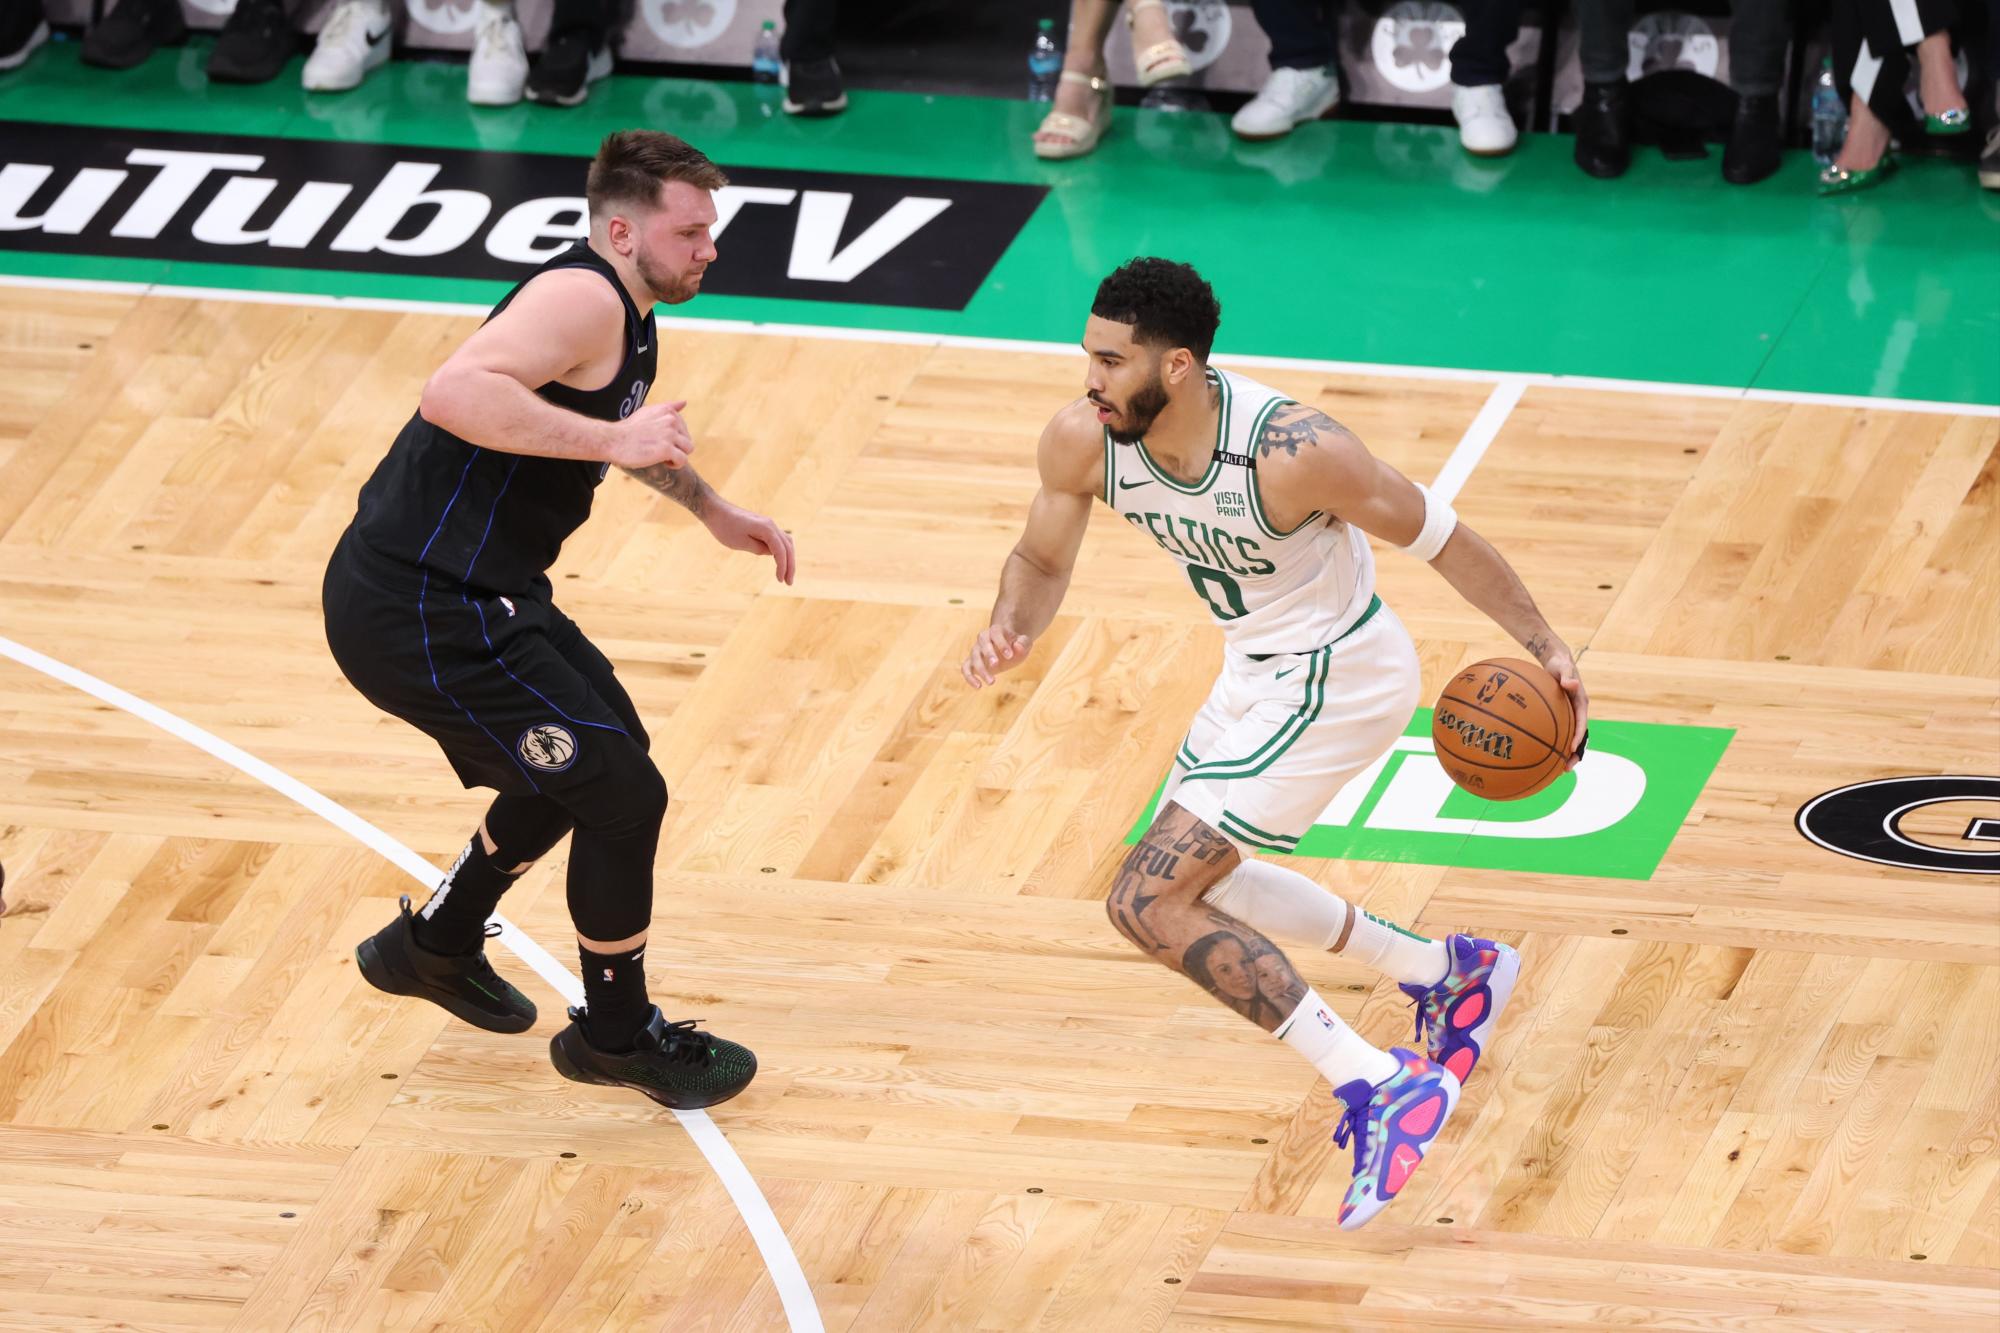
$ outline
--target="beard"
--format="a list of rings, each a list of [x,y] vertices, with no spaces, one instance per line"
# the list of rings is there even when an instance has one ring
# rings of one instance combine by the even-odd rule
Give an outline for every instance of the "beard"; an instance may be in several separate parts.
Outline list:
[[[1149,383],[1134,393],[1123,411],[1107,402],[1092,401],[1114,412],[1116,418],[1106,426],[1111,438],[1116,444],[1132,444],[1138,442],[1150,429],[1169,401],[1163,380],[1156,371]]]
[[[698,279],[693,275],[684,273],[676,274],[657,266],[649,253],[642,249],[635,253],[635,263],[641,279],[654,294],[659,303],[672,305],[687,302],[699,292]]]

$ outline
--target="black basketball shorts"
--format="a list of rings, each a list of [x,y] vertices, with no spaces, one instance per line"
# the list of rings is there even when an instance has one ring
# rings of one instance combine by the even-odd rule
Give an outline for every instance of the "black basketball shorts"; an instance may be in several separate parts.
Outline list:
[[[359,692],[376,706],[422,730],[437,742],[465,786],[550,797],[573,810],[597,796],[612,796],[635,764],[648,766],[648,736],[609,661],[547,597],[504,595],[457,583],[373,551],[349,530],[337,546],[324,576],[323,603],[327,641],[338,666]]]

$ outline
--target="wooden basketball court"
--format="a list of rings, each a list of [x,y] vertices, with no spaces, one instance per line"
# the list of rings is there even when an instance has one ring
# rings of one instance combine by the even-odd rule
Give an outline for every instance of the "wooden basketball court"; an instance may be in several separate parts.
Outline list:
[[[754,1047],[763,1074],[713,1116],[768,1199],[828,1330],[1069,1330],[1575,1327],[1993,1329],[2000,1306],[2000,877],[1913,872],[1833,855],[1794,830],[1794,811],[1821,791],[1873,778],[2000,769],[2000,418],[1530,385],[1458,498],[1461,513],[1509,554],[1582,661],[1599,718],[1734,728],[1729,747],[1650,881],[1306,858],[1295,865],[1379,912],[1439,932],[1476,927],[1523,949],[1523,985],[1449,1130],[1403,1198],[1365,1231],[1341,1233],[1329,1090],[1292,1053],[1123,943],[1099,906],[1109,872],[1212,677],[1220,638],[1170,562],[1100,514],[1062,617],[1024,669],[975,694],[957,676],[1034,488],[1034,436],[1079,383],[1081,359],[1025,352],[674,331],[659,386],[689,400],[701,471],[726,495],[792,526],[802,573],[789,590],[634,482],[612,479],[557,569],[559,599],[620,666],[672,787],[650,964],[660,1004]],[[787,1320],[751,1231],[686,1131],[638,1096],[563,1082],[545,1058],[563,1003],[511,954],[494,961],[543,1007],[536,1034],[496,1037],[363,985],[350,952],[415,884],[340,828],[171,734],[43,673],[0,658],[0,862],[0,1328],[766,1330]],[[320,635],[319,576],[360,486],[468,318],[0,287],[0,633],[220,735],[442,864],[480,811],[426,738],[375,711],[339,678]],[[1480,381],[1253,370],[1339,419],[1415,478],[1435,477],[1492,390]],[[1429,695],[1462,663],[1509,646],[1429,570],[1385,552],[1381,588],[1420,641]],[[1360,968],[1292,950],[1299,971],[1378,1044],[1410,1040],[1403,998]],[[507,897],[509,918],[572,966],[560,850]],[[1936,807],[1913,832],[1948,846],[1979,808]]]

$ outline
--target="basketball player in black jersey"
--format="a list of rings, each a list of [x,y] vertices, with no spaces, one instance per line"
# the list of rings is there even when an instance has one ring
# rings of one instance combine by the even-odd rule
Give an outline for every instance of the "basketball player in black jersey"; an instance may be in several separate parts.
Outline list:
[[[665,133],[629,130],[605,138],[587,178],[589,237],[553,256],[514,290],[426,383],[420,405],[360,493],[357,513],[330,560],[322,593],[329,645],[344,674],[368,700],[435,738],[465,785],[499,790],[479,828],[419,913],[403,898],[400,916],[356,949],[361,973],[378,989],[428,1000],[491,1032],[525,1032],[536,1020],[535,1005],[494,971],[482,951],[489,920],[507,887],[573,830],[566,889],[582,961],[585,1003],[550,1043],[556,1069],[574,1081],[629,1086],[672,1108],[705,1107],[737,1094],[756,1072],[751,1051],[663,1016],[649,999],[642,962],[651,914],[653,857],[669,797],[640,719],[607,660],[552,602],[547,568],[590,510],[594,490],[614,464],[684,506],[726,547],[772,556],[781,582],[793,580],[793,542],[773,521],[724,502],[688,464],[693,445],[677,403],[644,406],[659,357],[653,305],[691,300],[715,255],[713,192],[726,178],[700,151]]]

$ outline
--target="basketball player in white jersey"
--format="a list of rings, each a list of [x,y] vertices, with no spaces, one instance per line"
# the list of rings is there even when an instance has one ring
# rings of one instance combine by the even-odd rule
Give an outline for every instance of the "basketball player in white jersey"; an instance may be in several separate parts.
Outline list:
[[[1573,699],[1577,738],[1586,735],[1587,701],[1573,660],[1507,562],[1443,501],[1373,456],[1339,423],[1268,388],[1206,364],[1220,313],[1209,285],[1185,265],[1148,257],[1125,264],[1100,285],[1085,332],[1087,394],[1055,415],[1038,444],[1040,483],[1023,536],[1004,567],[993,615],[961,667],[975,689],[1022,662],[1058,612],[1095,499],[1103,501],[1177,561],[1224,631],[1224,668],[1180,748],[1155,821],[1117,874],[1106,904],[1112,923],[1131,941],[1293,1047],[1327,1078],[1344,1108],[1334,1142],[1354,1145],[1353,1177],[1340,1211],[1340,1226],[1360,1227],[1396,1196],[1448,1118],[1511,993],[1520,963],[1511,946],[1460,934],[1434,941],[1360,910],[1297,872],[1249,857],[1248,850],[1290,851],[1344,784],[1402,735],[1421,692],[1418,656],[1401,622],[1375,595],[1370,533],[1428,563],[1547,667]],[[1360,1037],[1299,977],[1271,934],[1370,964],[1395,980],[1415,1003],[1424,1051],[1378,1049]]]

